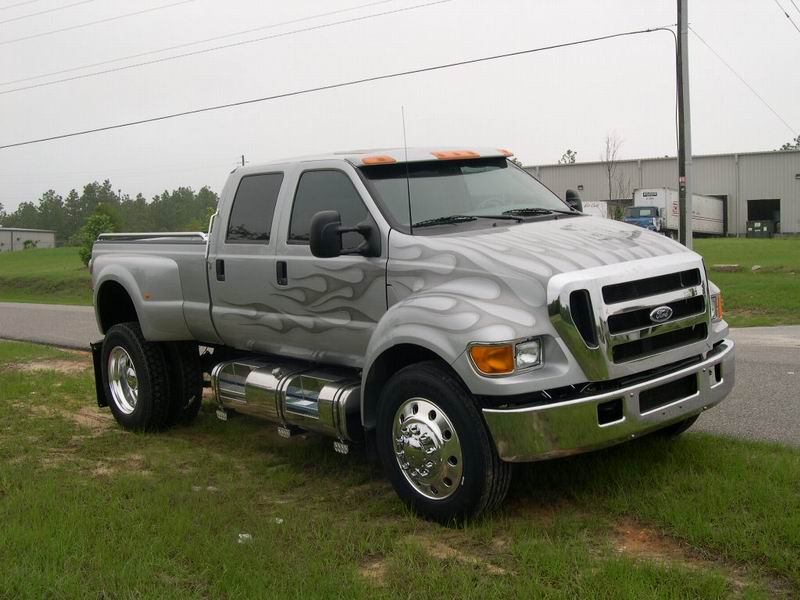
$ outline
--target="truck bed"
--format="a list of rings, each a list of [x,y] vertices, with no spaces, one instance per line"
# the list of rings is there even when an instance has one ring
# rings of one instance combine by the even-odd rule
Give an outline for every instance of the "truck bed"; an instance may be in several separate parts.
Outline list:
[[[138,297],[133,298],[137,311],[148,313],[148,318],[141,321],[153,323],[150,331],[145,332],[147,339],[193,339],[210,342],[218,341],[210,316],[210,301],[207,281],[206,262],[208,236],[201,232],[145,232],[137,233],[101,234],[94,246],[91,267],[96,277],[101,271],[106,271],[121,284],[138,291]]]

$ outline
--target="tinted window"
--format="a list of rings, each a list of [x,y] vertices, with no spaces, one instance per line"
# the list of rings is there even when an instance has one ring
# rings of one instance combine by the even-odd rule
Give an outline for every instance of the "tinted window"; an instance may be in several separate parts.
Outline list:
[[[243,242],[268,242],[278,195],[283,178],[283,173],[271,173],[243,177],[236,192],[228,225],[226,241]]]
[[[339,170],[308,171],[302,175],[298,184],[291,216],[289,241],[296,243],[308,243],[311,218],[318,212],[328,210],[335,210],[339,212],[343,226],[351,227],[371,218],[358,193],[348,176]],[[357,233],[347,233],[342,235],[342,249],[354,249],[364,242],[363,236]]]

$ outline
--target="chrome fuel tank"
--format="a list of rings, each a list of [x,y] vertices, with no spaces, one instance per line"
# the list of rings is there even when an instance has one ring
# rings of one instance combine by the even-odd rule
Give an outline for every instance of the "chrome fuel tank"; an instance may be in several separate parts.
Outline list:
[[[212,386],[218,403],[224,408],[270,421],[336,437],[341,440],[357,441],[361,438],[360,405],[360,376],[354,371],[325,368],[297,361],[275,359],[240,359],[219,363],[212,370],[211,376]]]

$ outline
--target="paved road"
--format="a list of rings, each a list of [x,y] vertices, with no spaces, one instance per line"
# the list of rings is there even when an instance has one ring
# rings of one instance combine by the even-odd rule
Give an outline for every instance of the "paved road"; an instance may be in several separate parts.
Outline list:
[[[737,382],[731,395],[717,407],[702,415],[695,428],[719,434],[800,445],[800,325],[776,328],[748,328],[732,330],[732,336],[737,344]],[[78,307],[13,303],[0,303],[0,337],[24,340],[84,349],[100,337],[91,307]]]
[[[15,339],[79,349],[88,349],[90,342],[96,341],[102,337],[98,331],[92,307],[0,302],[0,338]]]

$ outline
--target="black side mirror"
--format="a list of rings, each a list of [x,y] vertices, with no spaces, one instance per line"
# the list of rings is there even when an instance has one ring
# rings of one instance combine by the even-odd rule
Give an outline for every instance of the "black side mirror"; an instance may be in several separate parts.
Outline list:
[[[341,218],[337,210],[319,211],[312,217],[309,234],[311,251],[314,256],[320,258],[330,258],[350,254],[358,254],[373,257],[380,256],[380,234],[375,226],[366,222],[360,223],[354,227],[342,227]],[[342,250],[342,233],[359,232],[365,239],[365,244],[357,250]]]
[[[566,204],[571,208],[580,212],[583,212],[582,202],[580,196],[576,190],[567,189],[565,196]]]

